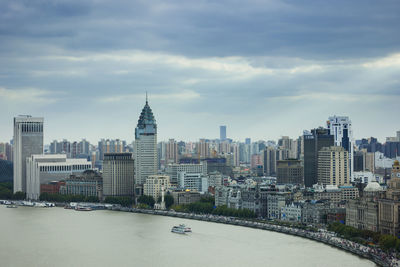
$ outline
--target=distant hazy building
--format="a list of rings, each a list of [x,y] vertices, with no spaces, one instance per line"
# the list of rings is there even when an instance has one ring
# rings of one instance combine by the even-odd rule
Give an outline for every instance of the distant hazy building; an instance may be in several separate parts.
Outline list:
[[[149,175],[156,175],[158,170],[158,166],[157,139],[157,125],[152,111],[146,98],[145,105],[140,115],[137,126],[135,130],[135,147],[134,151],[135,159],[135,185],[143,185]],[[140,189],[140,186],[136,187]]]
[[[91,163],[85,159],[68,159],[65,154],[40,154],[36,155],[32,155],[26,159],[26,170],[27,184],[26,191],[28,199],[38,199],[40,195],[40,185],[63,180],[69,178],[70,175],[77,175],[81,174],[85,171],[91,169]]]
[[[13,138],[14,142],[13,147],[14,150],[13,155],[13,170],[14,168],[13,180],[14,192],[21,191],[25,193],[27,189],[26,166],[26,159],[34,154],[43,154],[43,118],[28,116],[26,116],[20,116],[14,118],[14,134]]]
[[[111,196],[133,196],[134,190],[134,161],[132,157],[132,153],[104,153],[103,172],[103,193],[104,197]]]
[[[280,184],[296,184],[303,185],[304,183],[304,178],[303,173],[304,175],[303,167],[300,160],[290,159],[288,160],[281,160],[277,161],[277,183]]]
[[[169,139],[168,143],[166,143],[165,152],[165,158],[166,164],[171,163],[178,163],[179,158],[178,157],[179,153],[178,149],[178,145],[176,141],[173,139]]]
[[[199,164],[171,164],[167,165],[166,170],[166,174],[170,176],[170,182],[174,184],[178,184],[178,174],[179,172],[192,173],[200,173],[205,176],[207,173],[207,162],[203,162]]]
[[[264,172],[266,176],[275,176],[276,174],[276,149],[272,147],[267,147],[264,151],[263,163],[264,168]]]
[[[146,182],[143,187],[143,194],[146,195],[151,196],[153,197],[155,201],[157,201],[159,196],[161,196],[162,192],[162,190],[166,191],[170,186],[170,177],[166,175],[150,175],[146,180]]]
[[[335,146],[340,146],[344,148],[348,153],[349,173],[352,181],[353,174],[354,170],[354,163],[353,159],[354,153],[354,142],[352,127],[352,123],[348,116],[331,116],[327,122],[327,127],[330,134],[334,136],[334,140]]]
[[[324,185],[335,185],[339,186],[344,185],[349,185],[350,183],[349,163],[348,152],[342,147],[332,146],[330,147],[323,147],[318,153],[318,183]]]
[[[304,182],[306,187],[311,187],[318,182],[318,152],[324,147],[329,147],[334,145],[334,136],[330,135],[327,129],[322,128],[312,129],[310,133],[306,131],[303,136],[304,156]]]
[[[227,139],[226,130],[226,126],[220,126],[220,140],[225,140]]]

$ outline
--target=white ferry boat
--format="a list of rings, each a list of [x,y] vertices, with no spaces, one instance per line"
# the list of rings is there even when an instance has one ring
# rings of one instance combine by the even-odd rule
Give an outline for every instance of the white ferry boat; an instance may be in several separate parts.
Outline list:
[[[173,229],[172,227],[171,232],[181,234],[185,234],[189,232],[192,232],[190,227],[186,227],[184,224],[180,224],[177,226],[173,226]]]
[[[192,232],[191,228],[190,227],[186,227],[186,225],[185,224],[181,224],[178,226],[184,229],[184,232]]]
[[[178,226],[174,226],[173,228],[172,226],[171,232],[174,233],[179,234],[183,234],[183,235],[187,233],[185,233],[185,229],[182,229],[184,228]]]

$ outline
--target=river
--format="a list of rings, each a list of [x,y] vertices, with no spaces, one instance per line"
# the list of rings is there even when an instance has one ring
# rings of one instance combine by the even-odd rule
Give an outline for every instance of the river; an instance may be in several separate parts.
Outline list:
[[[111,211],[77,211],[58,208],[41,208],[19,207],[12,210],[0,205],[0,266],[350,266],[376,266],[372,262],[320,243],[306,239],[268,231],[236,226],[160,216]],[[192,228],[193,233],[182,235],[171,233],[171,226],[184,223]]]

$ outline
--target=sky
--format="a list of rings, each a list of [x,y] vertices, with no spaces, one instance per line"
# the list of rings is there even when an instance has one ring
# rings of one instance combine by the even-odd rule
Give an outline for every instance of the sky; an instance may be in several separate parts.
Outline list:
[[[2,0],[0,6],[0,142],[9,141],[13,134],[13,117],[23,113],[45,118],[45,143],[66,138],[72,141],[84,138],[95,143],[101,138],[119,138],[131,142],[134,138],[134,129],[145,100],[146,91],[158,125],[158,141],[174,138],[185,141],[219,137],[219,125],[226,125],[228,138],[243,141],[247,137],[257,140],[276,140],[282,136],[298,137],[304,130],[326,125],[328,117],[334,115],[350,116],[355,138],[375,136],[382,142],[400,129],[400,1],[341,0],[333,1],[302,0],[192,1],[126,1],[18,0]]]

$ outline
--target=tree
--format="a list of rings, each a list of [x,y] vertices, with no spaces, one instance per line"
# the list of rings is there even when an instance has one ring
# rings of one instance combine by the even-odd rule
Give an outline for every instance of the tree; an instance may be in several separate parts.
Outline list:
[[[13,199],[18,200],[24,200],[26,197],[26,193],[19,191],[17,192],[13,195]]]
[[[172,195],[168,194],[167,193],[164,197],[165,205],[166,205],[166,209],[169,209],[174,203],[174,199]],[[161,196],[159,196],[157,200],[158,203],[161,203]]]
[[[138,202],[144,204],[148,205],[151,208],[153,208],[155,203],[155,201],[153,197],[152,196],[144,195],[143,195],[138,198]]]

